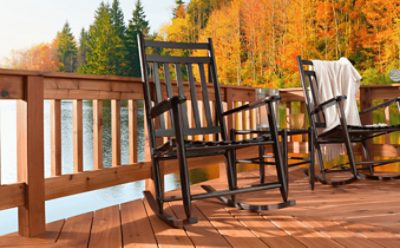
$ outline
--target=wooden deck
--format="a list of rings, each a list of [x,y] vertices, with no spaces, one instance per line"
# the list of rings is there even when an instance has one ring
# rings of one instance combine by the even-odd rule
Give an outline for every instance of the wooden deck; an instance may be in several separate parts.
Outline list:
[[[314,192],[309,190],[306,179],[298,169],[290,173],[290,198],[297,200],[297,206],[281,210],[257,213],[247,212],[225,207],[213,199],[195,201],[193,212],[199,217],[199,223],[189,226],[185,226],[184,230],[170,228],[156,217],[144,200],[137,200],[48,224],[46,234],[32,239],[23,238],[15,234],[0,237],[0,247],[45,247],[49,246],[66,247],[201,247],[350,247],[400,247],[400,181],[361,181],[351,185],[335,188],[318,184]],[[266,202],[278,199],[278,191],[268,191],[262,193],[243,195],[246,200],[253,202],[261,201]],[[242,183],[247,184],[255,181],[255,172],[247,172],[240,175]],[[177,202],[170,205],[169,211],[179,217],[184,213]],[[223,180],[218,179],[207,182],[218,188],[224,186]],[[199,191],[200,187],[196,185],[192,190]]]

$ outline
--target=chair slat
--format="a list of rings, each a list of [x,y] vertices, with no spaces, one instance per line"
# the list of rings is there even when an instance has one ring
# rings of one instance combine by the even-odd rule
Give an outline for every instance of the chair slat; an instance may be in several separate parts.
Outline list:
[[[152,55],[146,55],[146,60],[151,63],[180,63],[184,64],[195,63],[210,63],[211,61],[210,57],[186,57],[172,56]]]
[[[189,128],[186,130],[185,131],[185,135],[202,135],[219,133],[221,131],[220,127],[212,127],[210,128]],[[160,130],[162,129],[158,129],[156,130],[155,131],[155,135],[158,137],[174,136],[175,135],[175,131],[172,129],[166,129]]]
[[[159,41],[149,40],[145,40],[145,44],[143,44],[147,47],[160,48],[179,49],[208,49],[209,48],[208,43],[191,43],[171,42]]]
[[[163,64],[164,72],[166,87],[166,89],[168,98],[174,97],[173,96],[173,92],[171,82],[171,77],[170,73],[169,64],[167,63],[165,63]],[[169,116],[171,117],[169,121],[168,118],[168,114],[167,117],[167,125],[170,121],[171,123],[171,125],[174,126],[172,115],[172,111],[169,111],[170,115]]]
[[[211,115],[210,108],[208,93],[208,88],[207,86],[205,73],[204,64],[198,64],[199,68],[201,85],[202,87],[203,98],[204,110],[206,115],[207,123],[208,127],[212,127],[212,119]]]
[[[153,79],[155,84],[156,90],[156,102],[157,104],[163,101],[161,87],[159,76],[159,70],[158,65],[157,63],[153,63]],[[161,129],[165,129],[165,121],[164,114],[163,114],[159,116],[160,123],[160,127]]]
[[[173,96],[173,94],[171,82],[171,78],[170,73],[169,64],[165,63],[163,65],[165,78],[167,94],[168,98],[174,97]]]
[[[184,92],[183,78],[181,69],[179,64],[175,64],[176,76],[177,83],[178,87],[178,94],[183,97],[184,97],[185,93]],[[183,118],[183,122],[184,128],[188,128],[189,127],[188,122],[187,107],[186,103],[183,103],[182,106]]]
[[[189,79],[190,91],[192,102],[191,100],[192,104],[193,114],[195,122],[195,126],[198,128],[202,127],[201,126],[199,112],[197,102],[196,91],[196,87],[194,79],[193,72],[192,64],[188,64],[187,66],[187,70]]]

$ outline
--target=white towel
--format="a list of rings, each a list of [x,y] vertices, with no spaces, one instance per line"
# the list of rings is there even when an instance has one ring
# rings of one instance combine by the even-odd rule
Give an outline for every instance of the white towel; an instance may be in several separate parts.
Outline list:
[[[338,96],[344,95],[348,97],[344,102],[344,111],[346,120],[348,125],[361,126],[361,122],[356,101],[356,95],[360,86],[360,81],[362,77],[347,58],[341,58],[337,61],[329,61],[313,60],[314,68],[318,82],[318,92],[317,97],[318,104]],[[333,106],[324,109],[324,113],[327,125],[323,132],[329,131],[338,125],[340,125],[340,114],[336,105],[331,105]],[[331,146],[329,150],[324,145],[325,154],[327,159],[331,160],[337,157],[343,150],[340,145],[338,146]]]
[[[344,107],[345,117],[348,125],[361,126],[361,123],[356,100],[356,95],[359,89],[361,77],[360,75],[347,58],[342,58],[337,61],[327,61],[313,60],[314,68],[318,82],[318,103],[321,103],[337,96],[343,95],[347,96],[347,100],[344,101]],[[340,124],[338,108],[334,105],[324,109],[327,126],[324,132],[329,130]]]

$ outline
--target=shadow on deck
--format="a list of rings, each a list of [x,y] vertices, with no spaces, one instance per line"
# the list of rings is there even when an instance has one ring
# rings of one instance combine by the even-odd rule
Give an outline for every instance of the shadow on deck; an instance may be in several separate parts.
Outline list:
[[[353,184],[335,188],[318,184],[314,192],[310,191],[307,181],[299,169],[290,172],[290,198],[297,200],[297,206],[281,210],[255,213],[225,207],[214,199],[196,201],[194,205],[194,214],[199,217],[199,223],[189,226],[185,226],[184,230],[170,228],[156,217],[144,200],[138,200],[73,217],[48,224],[46,234],[36,238],[25,238],[12,234],[0,237],[0,247],[20,246],[25,247],[41,246],[78,247],[158,247],[259,247],[400,247],[400,204],[399,181],[361,181]],[[279,192],[267,191],[241,195],[249,201],[254,202],[279,200]],[[247,172],[240,175],[242,183],[247,184],[256,181],[256,172]],[[179,203],[171,203],[168,211],[179,216],[184,215]],[[224,180],[216,179],[208,182],[217,188],[224,187]],[[192,191],[201,191],[200,187],[195,185]]]

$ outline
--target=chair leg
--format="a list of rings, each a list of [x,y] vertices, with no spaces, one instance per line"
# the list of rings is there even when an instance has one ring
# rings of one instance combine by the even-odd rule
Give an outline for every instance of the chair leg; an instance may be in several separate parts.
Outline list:
[[[324,164],[323,157],[321,149],[321,144],[320,144],[314,139],[314,151],[317,150],[317,154],[318,158],[320,173],[320,178],[321,176],[323,180],[324,179],[326,178],[325,168]]]
[[[344,131],[343,134],[345,138],[345,144],[348,156],[349,161],[352,171],[354,177],[357,178],[359,177],[358,170],[357,172],[356,164],[353,151],[351,141],[348,132],[347,127],[343,127]]]
[[[315,187],[315,153],[314,142],[313,133],[311,128],[309,128],[308,131],[308,139],[309,157],[309,183],[312,191]]]
[[[227,167],[228,185],[230,190],[234,190],[237,189],[237,173],[235,156],[236,151],[227,151],[225,154],[225,158]],[[233,195],[229,198],[231,198],[232,202],[235,202],[236,197],[237,196]]]
[[[259,168],[260,180],[260,184],[264,184],[265,182],[265,161],[264,159],[265,149],[264,145],[259,145],[258,149],[259,151]]]
[[[157,160],[153,160],[153,175],[155,187],[156,199],[150,191],[144,191],[144,196],[154,213],[156,213],[159,218],[171,226],[177,228],[183,228],[183,223],[195,223],[196,219],[192,217],[192,218],[185,220],[178,219],[174,216],[166,214],[163,208],[164,198],[164,194],[163,189],[161,183],[161,177],[159,169],[159,164]]]
[[[361,144],[362,148],[362,152],[364,160],[365,161],[370,161],[370,158],[367,147],[367,143],[364,141],[362,141]],[[369,168],[369,172],[372,177],[374,174],[374,168],[373,164],[370,164],[368,170]]]
[[[154,170],[155,177],[154,178],[155,190],[157,203],[158,205],[160,214],[164,213],[163,212],[164,198],[164,192],[160,170],[160,165],[158,160],[156,161],[154,161],[155,166],[153,166]]]
[[[163,214],[164,193],[164,192],[162,187],[160,169],[159,164],[157,160],[153,160],[152,163],[152,173],[154,185],[155,197],[152,195],[150,191],[146,191],[144,192],[147,199],[149,203],[151,202],[150,206],[151,206],[156,214],[161,215]]]
[[[288,134],[286,129],[283,129],[282,140],[282,162],[284,166],[286,177],[286,186],[288,190],[289,188],[289,174],[288,167],[289,169],[288,160]]]
[[[273,143],[272,145],[275,159],[275,163],[277,171],[278,180],[281,185],[280,192],[281,190],[281,195],[284,202],[288,202],[288,186],[287,169],[284,164],[282,159],[282,155],[280,146],[278,133],[276,125],[275,112],[273,107],[271,103],[267,105],[268,109],[268,117],[270,129],[270,132]]]

